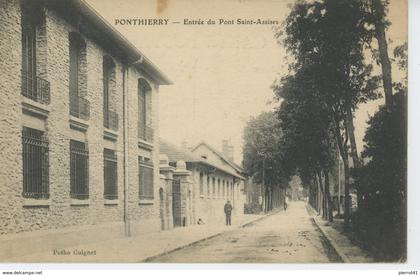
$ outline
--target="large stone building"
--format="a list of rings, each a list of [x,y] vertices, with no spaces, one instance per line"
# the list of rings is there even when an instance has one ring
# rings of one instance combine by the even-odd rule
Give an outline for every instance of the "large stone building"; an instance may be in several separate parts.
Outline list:
[[[182,226],[196,224],[199,219],[209,224],[220,224],[224,223],[224,205],[229,199],[233,206],[233,223],[237,222],[244,213],[244,200],[243,189],[244,179],[241,173],[241,168],[237,165],[230,161],[222,154],[205,143],[201,143],[191,151],[189,149],[177,146],[167,141],[161,139],[160,144],[160,153],[166,155],[162,158],[168,158],[168,164],[172,167],[176,168],[175,173],[181,168],[181,174],[183,169],[186,169],[186,175],[178,195],[174,190],[172,199],[182,201],[184,206],[178,213],[173,212],[174,222],[174,226]],[[177,203],[173,201],[175,211]]]
[[[0,102],[0,216],[0,241],[1,245],[0,258],[14,257],[23,249],[14,249],[19,243],[25,246],[25,253],[31,253],[41,244],[46,247],[64,247],[95,239],[121,235],[125,233],[134,235],[142,232],[160,230],[162,226],[160,195],[162,183],[159,172],[158,105],[158,90],[160,85],[170,84],[170,80],[148,59],[82,0],[7,1],[1,0],[0,5],[0,66],[1,78],[0,91],[2,98]]]

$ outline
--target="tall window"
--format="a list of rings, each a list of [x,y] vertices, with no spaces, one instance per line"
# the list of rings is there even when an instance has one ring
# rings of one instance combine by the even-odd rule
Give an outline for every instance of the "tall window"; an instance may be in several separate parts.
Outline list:
[[[216,196],[216,186],[215,179],[213,176],[212,181],[212,197],[215,198]]]
[[[90,105],[86,98],[87,73],[86,70],[86,45],[83,39],[80,34],[71,32],[69,35],[69,73],[69,88],[70,110],[70,114],[75,117],[84,119],[88,119],[90,114]]]
[[[222,185],[222,197],[225,198],[226,197],[225,190],[225,180],[223,180]]]
[[[118,168],[117,162],[117,158],[116,154],[114,150],[104,148],[104,198],[107,199],[118,199],[118,187],[117,166]]]
[[[50,85],[48,81],[38,76],[37,61],[38,44],[37,40],[40,40],[41,46],[45,46],[45,38],[41,37],[37,37],[37,31],[40,31],[41,25],[45,26],[44,21],[44,16],[38,7],[36,7],[34,3],[25,3],[22,7],[22,64],[21,68],[22,80],[22,88],[21,93],[26,97],[44,104],[50,104]],[[45,47],[39,47],[44,50]]]
[[[44,132],[26,127],[23,127],[22,134],[23,156],[23,197],[40,199],[49,197],[49,169],[48,146],[48,142],[44,134]]]
[[[35,99],[37,98],[36,81],[36,29],[35,25],[27,20],[22,26],[22,89],[22,94],[30,98]]]
[[[211,194],[210,183],[211,185],[210,179],[209,175],[208,177],[207,175],[207,197],[210,198]]]
[[[70,140],[70,192],[71,198],[80,199],[89,199],[89,153],[88,148],[86,143],[74,140]]]
[[[151,88],[149,84],[143,79],[139,79],[138,82],[138,136],[139,138],[149,142],[153,141],[153,130],[151,126],[151,118],[149,115],[150,113],[147,108],[151,106],[151,95],[150,97]]]
[[[226,183],[226,195],[228,199],[230,196],[230,189],[229,191],[230,186],[230,182],[228,180]]]
[[[111,101],[111,97],[115,92],[115,64],[110,56],[104,56],[103,61],[103,107],[104,127],[116,131],[118,130],[118,116],[116,112],[111,107],[112,102]]]
[[[233,200],[234,197],[234,183],[232,183],[231,186],[231,196]]]
[[[154,198],[153,177],[153,163],[150,159],[142,157],[139,157],[139,198],[142,199],[152,199]]]
[[[200,191],[199,189],[200,193],[200,196],[203,196],[204,194],[204,184],[203,179],[204,181],[204,176],[202,172],[201,171],[199,178],[199,185]]]
[[[218,179],[217,186],[217,197],[220,198],[221,196],[221,184],[220,179]]]

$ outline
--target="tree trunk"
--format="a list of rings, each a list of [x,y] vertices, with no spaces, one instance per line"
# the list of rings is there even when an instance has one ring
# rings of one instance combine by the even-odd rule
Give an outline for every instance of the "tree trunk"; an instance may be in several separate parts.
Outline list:
[[[343,160],[344,164],[344,172],[345,176],[344,191],[345,198],[344,203],[344,227],[346,230],[349,229],[350,213],[351,209],[350,202],[350,192],[349,188],[350,182],[350,178],[349,174],[350,174],[348,159],[347,156],[345,160]]]
[[[382,73],[383,83],[385,95],[385,103],[389,111],[391,110],[392,102],[392,85],[391,64],[388,53],[386,37],[384,19],[385,21],[385,11],[384,6],[380,0],[372,0],[374,12],[377,18],[375,30],[376,37],[378,41],[379,51],[379,56],[382,69]]]
[[[322,211],[323,211],[322,207],[323,203],[322,180],[318,172],[317,174],[318,178],[317,183],[318,183],[317,185],[318,197],[317,208],[319,215],[323,216],[322,215]]]
[[[326,203],[327,217],[328,221],[332,222],[333,220],[333,210],[330,193],[330,183],[329,178],[330,180],[328,169],[324,169],[325,185],[325,191]]]
[[[270,198],[269,203],[269,207],[270,211],[273,210],[273,186],[274,185],[270,184],[270,188],[269,193],[270,191],[269,196]]]
[[[323,219],[327,219],[327,203],[325,191],[325,178],[323,182],[322,177],[322,175],[320,171],[318,171],[317,174],[318,174],[320,190],[321,191],[320,195],[321,199],[321,209],[322,217]]]
[[[361,163],[359,158],[358,156],[357,147],[356,143],[354,130],[353,117],[352,112],[350,107],[348,107],[347,110],[347,115],[346,120],[348,131],[349,138],[350,142],[351,155],[353,162],[354,168],[358,169],[359,168],[361,167]],[[359,188],[357,185],[357,204],[359,207],[361,198],[359,195]]]
[[[351,155],[354,165],[355,168],[359,168],[360,166],[360,160],[358,156],[357,148],[356,143],[354,130],[353,115],[350,107],[347,108],[346,121],[348,129],[349,140],[350,142]]]
[[[350,191],[349,187],[350,183],[350,173],[348,157],[347,146],[346,141],[343,141],[341,134],[339,123],[335,118],[334,121],[334,133],[341,157],[342,157],[344,166],[344,170],[345,182],[344,181],[345,188],[344,193],[345,197],[344,206],[344,229],[347,230],[349,229],[350,213]]]

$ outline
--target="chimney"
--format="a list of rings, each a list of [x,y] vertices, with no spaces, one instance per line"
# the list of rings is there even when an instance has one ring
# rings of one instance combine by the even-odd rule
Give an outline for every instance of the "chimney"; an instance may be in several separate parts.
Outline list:
[[[224,139],[223,141],[222,139],[222,152],[225,157],[227,157],[227,159],[233,162],[234,161],[233,156],[234,147],[231,145],[230,145],[228,140]]]

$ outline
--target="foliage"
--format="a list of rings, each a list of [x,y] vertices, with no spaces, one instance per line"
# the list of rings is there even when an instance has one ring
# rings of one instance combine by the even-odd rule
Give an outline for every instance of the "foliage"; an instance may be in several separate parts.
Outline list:
[[[255,182],[259,183],[263,183],[263,170],[264,172],[264,180],[266,185],[275,185],[286,186],[289,178],[289,175],[285,173],[283,153],[280,143],[282,133],[279,126],[279,122],[273,112],[264,112],[258,116],[250,119],[245,128],[244,133],[243,166],[247,174],[254,177]]]
[[[276,97],[283,100],[281,105],[277,112],[283,134],[281,141],[284,158],[288,160],[286,168],[290,174],[296,173],[301,177],[303,184],[308,185],[310,180],[314,177],[317,171],[323,168],[329,168],[333,165],[331,155],[331,141],[329,127],[328,111],[326,107],[320,99],[318,91],[314,89],[315,85],[314,80],[318,71],[316,67],[312,66],[308,66],[303,68],[293,76],[284,77],[279,86],[273,86]]]
[[[358,230],[364,239],[380,252],[382,260],[398,260],[405,255],[405,248],[406,238],[405,234],[406,226],[406,179],[407,165],[406,161],[407,149],[407,126],[406,97],[405,93],[401,92],[394,95],[394,105],[389,113],[384,106],[368,121],[368,127],[364,138],[365,144],[362,156],[369,160],[365,167],[357,171],[357,179],[362,187],[360,191],[363,197],[359,210]]]
[[[394,82],[393,85],[394,90],[397,91],[407,93],[408,77],[407,79],[408,58],[408,53],[407,55],[408,47],[408,43],[406,42],[401,45],[395,47],[393,54],[395,59],[394,61],[395,61],[400,71],[404,72],[404,76],[402,80],[402,82]]]
[[[302,132],[306,132],[301,140],[296,137],[289,138],[297,141],[299,145],[294,147],[301,154],[297,154],[296,168],[303,180],[307,182],[316,174],[321,182],[321,171],[324,175],[326,200],[329,201],[329,175],[331,170],[332,154],[338,148],[344,163],[345,185],[345,225],[348,226],[350,215],[350,197],[349,193],[350,177],[348,157],[348,143],[350,139],[352,148],[356,147],[352,120],[354,111],[358,105],[378,97],[378,77],[372,75],[373,66],[365,62],[364,52],[366,41],[370,41],[373,36],[372,30],[366,27],[373,20],[366,11],[365,2],[357,0],[325,0],[321,1],[299,1],[293,6],[289,15],[284,23],[285,35],[277,34],[278,40],[286,46],[287,50],[294,58],[295,62],[289,66],[293,80],[284,77],[281,84],[283,87],[277,88],[277,96],[282,97],[288,94],[284,90],[301,95],[296,95],[298,103],[292,97],[283,103],[279,112],[281,121],[285,121],[283,126],[292,128],[292,137],[300,127]],[[289,112],[295,116],[294,120],[302,125],[298,127],[286,121],[290,116]],[[309,121],[305,116],[307,111],[311,112]],[[295,108],[299,112],[292,112]]]

